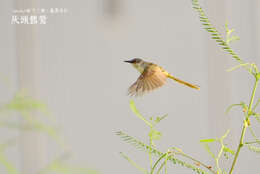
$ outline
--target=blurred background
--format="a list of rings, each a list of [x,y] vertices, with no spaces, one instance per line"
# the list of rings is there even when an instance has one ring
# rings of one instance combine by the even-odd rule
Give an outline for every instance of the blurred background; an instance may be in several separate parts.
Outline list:
[[[163,134],[163,139],[156,144],[158,148],[165,152],[169,147],[175,146],[209,164],[214,164],[210,157],[199,143],[200,139],[220,137],[230,128],[231,132],[227,140],[229,147],[235,150],[240,136],[243,118],[240,108],[233,109],[227,116],[224,112],[230,104],[244,102],[248,103],[254,79],[241,68],[233,72],[226,72],[227,69],[238,64],[223,52],[202,28],[197,14],[192,8],[191,1],[173,0],[158,1],[152,0],[81,0],[77,1],[61,0],[5,0],[0,2],[0,19],[1,23],[0,42],[0,91],[1,95],[0,100],[2,106],[15,100],[15,96],[21,97],[25,93],[46,106],[30,100],[35,108],[29,108],[33,115],[41,120],[46,125],[53,124],[61,136],[57,138],[55,131],[42,125],[37,127],[39,131],[25,131],[20,128],[16,129],[1,123],[1,144],[17,136],[15,144],[4,151],[6,156],[19,173],[34,174],[38,173],[44,169],[55,159],[63,158],[64,152],[69,153],[68,161],[79,166],[95,169],[101,173],[121,173],[130,174],[139,172],[120,156],[119,152],[124,152],[141,165],[148,167],[148,158],[146,154],[126,144],[116,136],[115,132],[121,130],[135,137],[147,142],[148,127],[133,114],[129,107],[130,97],[127,96],[127,88],[136,80],[139,75],[137,71],[122,61],[137,57],[159,64],[172,74],[179,78],[200,86],[201,90],[197,91],[178,84],[170,80],[167,85],[141,98],[133,98],[139,111],[147,117],[168,114],[166,120],[162,121],[158,128]],[[260,22],[259,1],[227,0],[200,1],[213,24],[224,34],[224,26],[227,20],[230,28],[236,28],[235,33],[241,39],[232,44],[233,49],[246,61],[260,64]],[[39,8],[50,9],[55,7],[68,9],[66,13],[58,14],[46,14],[47,19],[46,24],[11,24],[13,10]],[[246,173],[260,170],[259,162],[260,157],[244,148],[236,166],[235,173]],[[18,123],[24,123],[24,118],[28,118],[24,110],[16,107],[11,121]],[[188,174],[192,171],[175,165],[170,165],[170,172]],[[3,159],[0,154],[0,169],[1,173],[7,173],[6,165],[1,165]],[[259,125],[253,125],[255,132],[259,135]],[[0,116],[4,117],[7,111],[3,111]],[[248,132],[247,139],[251,138]],[[60,144],[60,139],[65,142]],[[49,115],[48,119],[44,115]]]

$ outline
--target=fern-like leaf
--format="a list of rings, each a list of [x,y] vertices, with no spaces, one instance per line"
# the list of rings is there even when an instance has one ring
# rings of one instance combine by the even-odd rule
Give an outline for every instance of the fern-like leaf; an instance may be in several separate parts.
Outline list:
[[[164,155],[164,153],[159,151],[156,149],[146,144],[131,136],[130,136],[123,132],[119,131],[115,133],[124,141],[134,146],[138,149],[142,150],[146,152],[148,152],[159,157],[163,155]],[[191,169],[198,174],[208,174],[208,173],[200,168],[197,167],[191,164],[187,163],[183,161],[173,157],[174,156],[169,156],[168,159],[170,161],[174,164],[178,164],[184,167]]]
[[[224,50],[229,54],[241,64],[245,63],[244,62],[230,47],[228,43],[226,42],[218,31],[210,22],[204,11],[201,7],[198,0],[192,0],[192,3],[193,7],[199,14],[200,22],[201,20],[203,27],[204,25],[204,29],[210,33],[212,37],[217,43],[217,44],[221,46],[223,50]]]
[[[258,153],[260,153],[260,147],[258,147],[251,145],[247,145],[248,149],[253,152]]]

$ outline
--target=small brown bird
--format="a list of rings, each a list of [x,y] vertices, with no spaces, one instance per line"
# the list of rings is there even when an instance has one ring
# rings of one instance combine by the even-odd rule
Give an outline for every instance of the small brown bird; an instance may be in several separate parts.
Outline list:
[[[138,78],[135,83],[130,86],[128,90],[128,95],[133,96],[141,96],[147,92],[149,92],[164,85],[166,83],[166,79],[169,78],[174,80],[179,83],[183,84],[187,86],[198,90],[200,89],[198,86],[188,83],[176,78],[175,77],[171,75],[161,67],[157,65],[150,62],[143,61],[142,59],[138,58],[134,58],[134,59],[123,62],[131,63],[141,74]]]

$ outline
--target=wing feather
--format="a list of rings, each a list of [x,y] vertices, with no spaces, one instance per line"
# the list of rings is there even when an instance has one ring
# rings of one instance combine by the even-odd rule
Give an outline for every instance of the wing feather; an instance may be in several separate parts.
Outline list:
[[[156,66],[157,65],[152,65],[145,69],[144,71],[139,77],[134,84],[131,85],[128,90],[128,95],[133,96],[141,96],[146,93],[158,88],[164,85],[166,82],[167,77],[163,72],[160,67]]]

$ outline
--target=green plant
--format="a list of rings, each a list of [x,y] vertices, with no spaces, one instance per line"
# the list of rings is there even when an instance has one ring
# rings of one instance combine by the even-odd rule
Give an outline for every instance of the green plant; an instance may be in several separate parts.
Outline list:
[[[98,174],[96,171],[67,162],[69,158],[68,154],[65,150],[65,143],[61,135],[60,131],[55,126],[56,122],[54,117],[49,112],[46,105],[42,102],[35,99],[27,95],[24,90],[19,90],[9,102],[0,106],[0,129],[4,129],[5,132],[15,130],[21,132],[27,131],[31,131],[40,133],[44,133],[54,140],[59,147],[64,151],[58,158],[52,161],[44,168],[39,171],[38,174],[76,174],[74,173],[83,174]],[[15,146],[19,137],[11,137],[7,140],[1,140],[0,145],[0,168],[4,170],[8,174],[22,174],[17,168],[8,158],[9,155],[6,150]],[[44,120],[42,117],[48,118]]]
[[[150,121],[154,120],[153,118],[148,121],[139,112],[136,108],[133,101],[130,101],[130,107],[134,113],[150,127],[149,140],[149,145],[147,145],[141,141],[120,131],[116,133],[126,142],[133,145],[138,148],[141,149],[149,154],[150,166],[150,170],[145,169],[136,163],[123,153],[121,153],[123,157],[129,161],[136,168],[143,173],[148,174],[160,173],[164,167],[167,174],[167,160],[174,164],[178,164],[190,169],[199,174],[211,173],[216,174],[232,174],[241,150],[244,146],[253,152],[260,153],[260,141],[255,134],[251,125],[251,120],[255,120],[260,123],[260,114],[255,111],[260,102],[260,98],[255,102],[254,100],[258,84],[260,77],[260,73],[255,63],[247,63],[242,60],[235,51],[231,48],[230,44],[234,41],[239,40],[238,36],[233,35],[234,29],[229,29],[227,23],[225,26],[226,35],[224,38],[211,23],[197,0],[192,0],[192,7],[198,12],[199,18],[205,30],[210,33],[212,39],[214,39],[220,47],[234,58],[239,64],[227,71],[232,71],[238,68],[243,67],[255,80],[252,90],[250,99],[248,104],[243,101],[237,104],[234,104],[228,107],[226,113],[228,113],[233,107],[237,106],[241,107],[243,118],[242,129],[240,139],[235,151],[230,148],[223,142],[231,130],[227,130],[225,134],[219,138],[215,138],[200,140],[200,142],[206,150],[215,161],[215,165],[213,166],[208,165],[183,152],[181,149],[174,147],[169,148],[167,152],[162,152],[157,150],[153,141],[155,136],[158,140],[161,136],[161,132],[154,129],[154,124]],[[221,167],[219,161],[224,157],[228,160],[232,159],[232,164],[228,170]],[[216,143],[221,146],[216,154],[212,153],[210,146],[212,143]],[[248,131],[248,130],[254,138],[253,141],[245,142],[245,136]],[[151,154],[159,157],[154,163],[151,159]],[[185,160],[180,160],[180,156]],[[161,121],[160,117],[157,118]]]
[[[133,101],[131,99],[130,103],[130,107],[133,112],[137,117],[145,122],[145,123],[149,128],[150,129],[148,133],[149,144],[147,144],[121,131],[115,133],[122,138],[122,140],[148,153],[148,155],[150,163],[150,170],[148,170],[142,167],[129,157],[125,154],[121,152],[122,157],[126,159],[131,164],[141,172],[145,174],[154,174],[156,169],[159,164],[161,164],[157,172],[157,173],[161,171],[164,167],[166,174],[167,172],[167,161],[169,161],[173,164],[179,165],[190,169],[198,173],[205,174],[209,173],[204,170],[212,171],[212,173],[215,173],[209,165],[207,165],[200,161],[183,152],[181,149],[174,147],[169,148],[167,152],[162,152],[157,149],[156,148],[155,141],[153,140],[159,140],[163,134],[154,127],[161,121],[166,118],[167,114],[161,117],[154,117],[156,118],[150,117],[148,121],[137,109]],[[157,156],[158,158],[155,163],[152,160],[151,155]],[[179,156],[183,157],[187,160],[186,161],[182,160],[176,156]],[[201,165],[204,169],[201,168],[196,165]],[[162,163],[160,162],[164,159]],[[190,163],[193,162],[194,164]]]

